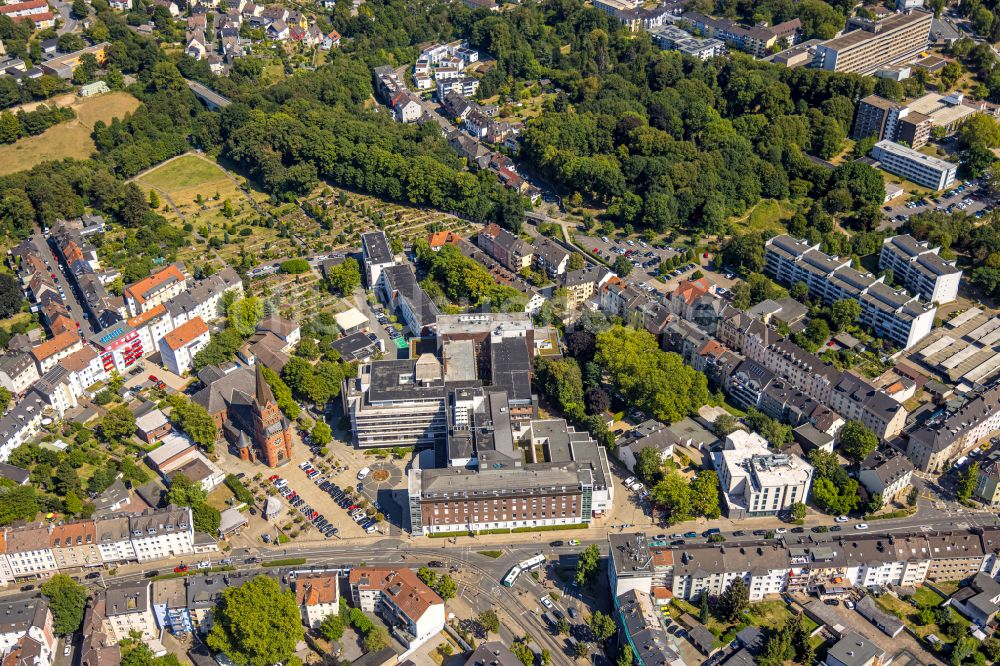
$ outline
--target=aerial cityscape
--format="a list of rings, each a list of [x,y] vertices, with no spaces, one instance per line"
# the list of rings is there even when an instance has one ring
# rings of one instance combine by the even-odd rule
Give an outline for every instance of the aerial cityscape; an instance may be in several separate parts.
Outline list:
[[[1000,0],[223,0],[0,0],[0,665],[5,666],[698,666],[984,666],[1000,659]]]

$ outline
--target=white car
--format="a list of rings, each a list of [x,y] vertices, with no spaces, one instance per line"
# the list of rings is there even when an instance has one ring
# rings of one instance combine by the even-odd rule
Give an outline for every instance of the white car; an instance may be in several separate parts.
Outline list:
[[[854,526],[856,530],[867,530],[869,526],[865,523],[859,523]]]
[[[854,602],[848,600],[844,602],[844,605],[847,609],[852,610],[856,607],[855,606]]]
[[[849,521],[847,520],[849,520],[847,516],[842,515],[835,518],[835,522],[838,523],[844,523]]]
[[[358,472],[357,477],[358,480],[363,480],[369,475],[371,471],[369,467],[364,467]]]
[[[207,569],[211,567],[211,563],[208,561],[202,561],[197,564],[197,568],[200,569]]]
[[[540,598],[540,602],[545,608],[550,609],[554,608],[554,604],[550,599],[546,597]]]
[[[68,638],[65,644],[63,652],[63,656],[68,656],[71,654],[72,650],[72,645],[69,641]]]
[[[623,482],[625,486],[629,487],[637,481],[636,477],[632,476],[631,476],[626,479]]]
[[[783,534],[787,533],[787,529],[785,528],[778,528],[775,530],[775,534]]]
[[[276,480],[275,479],[274,486],[278,488],[283,488],[287,485],[287,481],[281,478],[280,478]]]

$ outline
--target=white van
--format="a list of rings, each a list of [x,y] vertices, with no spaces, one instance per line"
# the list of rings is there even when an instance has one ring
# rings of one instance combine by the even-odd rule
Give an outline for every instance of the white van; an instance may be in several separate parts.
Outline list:
[[[369,467],[365,467],[359,471],[357,475],[357,480],[363,480],[369,475],[371,471]]]

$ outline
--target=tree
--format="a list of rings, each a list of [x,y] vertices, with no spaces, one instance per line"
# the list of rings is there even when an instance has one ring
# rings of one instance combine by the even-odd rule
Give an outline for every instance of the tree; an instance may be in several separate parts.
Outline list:
[[[695,514],[711,519],[718,518],[721,514],[719,503],[719,484],[717,472],[709,470],[701,470],[691,484],[691,499],[692,509]]]
[[[854,324],[859,320],[861,313],[860,303],[857,300],[844,298],[836,301],[831,305],[831,321],[839,332]]]
[[[304,632],[294,594],[290,591],[283,591],[277,581],[267,576],[259,576],[242,585],[225,589],[213,615],[213,625],[206,642],[211,649],[221,652],[238,664],[250,666],[268,666],[275,663],[287,661],[294,653],[295,647],[303,638]]]
[[[373,653],[388,647],[390,638],[386,629],[381,623],[373,626],[371,630],[365,633],[362,643],[364,649],[366,653]]]
[[[309,272],[312,269],[307,259],[292,259],[284,261],[279,264],[279,272],[286,274],[301,274]]]
[[[88,15],[88,6],[85,0],[73,0],[71,8],[71,14],[74,19],[85,19]]]
[[[574,644],[573,649],[573,653],[574,657],[578,659],[586,657],[589,653],[589,648],[587,643],[581,641]]]
[[[800,502],[795,502],[791,507],[791,515],[794,520],[803,520],[806,515],[806,505]]]
[[[570,254],[567,264],[567,270],[574,271],[584,268],[585,262],[583,255],[578,252]]]
[[[477,617],[477,622],[482,629],[487,633],[499,633],[500,627],[499,619],[496,612],[491,608],[480,613]]]
[[[612,269],[619,277],[624,278],[628,276],[633,271],[633,264],[623,255],[619,255],[612,264]]]
[[[1000,661],[1000,638],[992,636],[982,642],[980,649],[990,662],[995,663]]]
[[[332,440],[332,431],[329,425],[323,421],[318,421],[314,426],[311,433],[312,442],[318,446],[322,447],[328,445]]]
[[[178,472],[171,477],[170,487],[167,493],[167,502],[178,506],[189,507],[204,503],[207,499],[207,495],[201,485],[190,480],[185,474]]]
[[[839,446],[844,455],[859,463],[863,460],[878,447],[878,437],[875,433],[860,422],[851,420],[843,426],[839,434],[840,441]]]
[[[634,654],[630,645],[625,645],[623,648],[621,653],[617,659],[615,666],[634,666]]]
[[[611,404],[611,398],[607,391],[598,386],[588,389],[584,396],[584,400],[588,413],[600,415],[608,411]]]
[[[516,656],[523,666],[533,666],[535,657],[533,652],[526,642],[518,641],[511,645],[511,652]]]
[[[736,578],[719,598],[719,609],[722,618],[729,622],[737,622],[749,605],[749,592],[742,578]]]
[[[556,628],[559,634],[566,635],[570,634],[571,626],[568,620],[564,618],[557,620]]]
[[[343,636],[345,628],[344,621],[339,614],[331,614],[324,618],[318,629],[321,635],[330,641],[339,641]]]
[[[978,477],[979,465],[978,461],[971,464],[959,473],[958,478],[958,484],[956,494],[960,500],[968,500],[972,495],[977,483]]]
[[[330,286],[334,291],[346,296],[352,293],[355,289],[361,285],[361,277],[359,264],[355,259],[349,257],[341,264],[328,269],[327,273]]]
[[[155,189],[150,189],[148,197],[149,201],[149,205],[151,209],[155,210],[160,207],[160,200],[158,195]]]
[[[248,337],[254,333],[257,325],[264,316],[264,303],[258,298],[250,295],[231,304],[228,311],[228,324],[243,337]]]
[[[19,311],[24,301],[18,282],[11,274],[5,273],[0,273],[0,318],[8,318]]]
[[[221,514],[219,510],[206,503],[201,503],[192,507],[192,515],[194,528],[198,531],[211,535],[217,535],[221,522]]]
[[[176,655],[169,653],[159,657],[155,656],[151,648],[142,640],[142,636],[137,631],[133,630],[128,637],[119,643],[121,658],[120,662],[121,666],[181,666]]]
[[[702,624],[708,624],[710,615],[709,598],[708,590],[702,590],[699,601],[699,619]]]
[[[433,588],[438,595],[445,601],[455,598],[457,595],[457,582],[449,575],[442,575],[437,581]]]
[[[73,580],[70,576],[63,574],[55,574],[52,578],[41,585],[41,592],[47,599],[54,618],[54,629],[57,634],[67,636],[79,630],[82,624],[87,600],[87,591],[85,587]]]
[[[663,462],[659,451],[656,447],[648,446],[640,450],[636,458],[635,470],[636,476],[646,484],[651,486],[657,483],[661,476],[661,470]]]
[[[602,642],[614,635],[617,629],[616,625],[612,617],[598,610],[593,613],[588,619],[588,625],[597,640]]]
[[[585,549],[579,556],[576,569],[575,578],[576,583],[582,587],[590,585],[594,580],[598,571],[600,556],[600,551],[596,544],[592,544]]]
[[[218,429],[214,419],[203,406],[191,400],[180,394],[173,394],[166,399],[172,408],[170,419],[195,442],[201,446],[209,453],[213,452],[215,443],[218,436]]]
[[[120,405],[108,411],[100,423],[100,431],[103,437],[109,442],[113,444],[119,444],[125,440],[129,439],[135,432],[136,428],[135,415],[124,405]]]
[[[650,496],[653,503],[656,507],[663,511],[668,524],[673,525],[691,519],[693,515],[693,507],[690,486],[685,478],[673,470],[668,470],[665,474],[663,479],[650,489]]]
[[[713,431],[718,437],[723,438],[740,428],[739,423],[735,417],[727,413],[718,416],[713,424]]]
[[[803,302],[808,299],[809,293],[808,285],[802,281],[798,281],[789,288],[789,293],[792,298],[798,301]]]

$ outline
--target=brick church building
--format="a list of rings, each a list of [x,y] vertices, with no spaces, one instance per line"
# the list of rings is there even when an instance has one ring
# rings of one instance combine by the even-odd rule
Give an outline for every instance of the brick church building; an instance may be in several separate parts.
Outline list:
[[[194,396],[193,400],[206,408],[216,421],[229,445],[241,459],[263,463],[271,467],[281,466],[291,460],[291,424],[280,411],[273,394],[263,375],[261,365],[257,363],[253,369],[242,367],[227,372],[215,366],[207,367],[198,375],[205,387]]]

